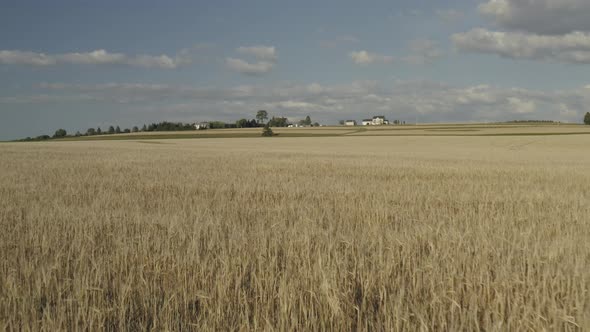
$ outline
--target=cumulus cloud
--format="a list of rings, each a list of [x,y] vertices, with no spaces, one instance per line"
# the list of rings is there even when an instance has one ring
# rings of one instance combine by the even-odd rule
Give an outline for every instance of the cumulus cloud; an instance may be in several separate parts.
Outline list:
[[[490,0],[479,5],[479,12],[492,19],[499,27],[510,30],[516,30],[536,34],[565,34],[577,31],[590,31],[590,1],[586,0]]]
[[[479,6],[479,12],[492,20],[495,25],[501,31],[491,31],[487,29],[478,28],[467,32],[454,34],[451,38],[455,46],[460,50],[470,52],[495,54],[507,58],[582,64],[590,64],[590,19],[590,0],[488,0]]]
[[[508,101],[508,105],[513,109],[515,113],[522,114],[526,114],[533,113],[536,109],[536,103],[530,100],[524,100],[520,98],[516,97],[509,97],[507,99]]]
[[[38,53],[26,51],[12,50],[0,50],[0,64],[11,65],[21,65],[44,66],[54,65],[58,63],[57,62],[56,57],[42,53]]]
[[[36,88],[41,90],[39,94],[32,96],[7,97],[0,99],[0,103],[34,103],[42,100],[56,102],[80,102],[80,97],[97,102],[125,104],[124,109],[135,108],[139,112],[144,109],[158,110],[157,105],[164,105],[169,112],[182,108],[182,116],[205,119],[234,120],[241,117],[252,117],[252,110],[263,108],[276,115],[299,117],[309,114],[315,119],[334,123],[344,117],[357,119],[376,114],[383,114],[390,118],[411,121],[418,117],[420,122],[454,121],[496,121],[530,119],[543,119],[579,122],[581,115],[590,110],[590,86],[562,91],[546,91],[512,88],[508,89],[489,85],[460,86],[428,81],[399,81],[392,84],[384,84],[374,81],[356,81],[345,84],[333,84],[329,85],[317,83],[304,84],[242,85],[229,88],[220,88],[185,86],[162,84],[110,83],[94,85],[85,84],[44,83]]]
[[[517,59],[527,59],[571,63],[586,64],[590,64],[590,33],[582,32],[573,32],[562,36],[542,35],[536,35],[517,32],[497,32],[479,28],[468,32],[455,34],[451,37],[455,46],[460,50],[469,52],[484,53],[492,53],[503,57]]]
[[[248,47],[239,47],[237,50],[238,53],[254,56],[256,59],[261,60],[275,62],[277,58],[276,50],[274,46],[250,46]]]
[[[242,59],[229,57],[225,59],[226,67],[231,70],[245,75],[254,76],[262,75],[270,72],[274,67],[278,59],[276,48],[273,46],[244,46],[236,48],[236,52],[245,55],[253,56],[258,61],[254,62],[249,62]]]
[[[86,65],[125,65],[148,68],[174,69],[183,65],[189,64],[191,60],[187,53],[183,52],[173,57],[166,55],[152,56],[154,55],[138,55],[132,56],[121,53],[111,53],[103,49],[99,49],[91,52],[80,52],[60,54],[48,54],[16,50],[0,50],[0,64],[9,65],[48,66],[63,64]]]
[[[393,62],[394,58],[391,56],[378,54],[376,53],[371,53],[363,50],[361,51],[352,51],[349,55],[353,62],[359,65],[363,65],[376,64],[378,63],[383,64],[388,64]]]
[[[274,66],[274,63],[265,61],[260,61],[256,63],[250,63],[245,61],[241,59],[231,58],[226,58],[226,66],[230,69],[237,72],[247,75],[261,75],[270,72]]]

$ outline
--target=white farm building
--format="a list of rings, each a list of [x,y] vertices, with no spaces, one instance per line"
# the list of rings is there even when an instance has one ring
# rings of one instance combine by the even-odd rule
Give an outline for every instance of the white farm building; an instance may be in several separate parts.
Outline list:
[[[362,121],[362,125],[364,126],[369,125],[387,125],[390,123],[389,122],[384,116],[380,115],[381,116],[375,116],[371,119],[365,119]]]
[[[209,122],[198,122],[200,123],[195,123],[194,126],[196,130],[209,129],[210,127]]]

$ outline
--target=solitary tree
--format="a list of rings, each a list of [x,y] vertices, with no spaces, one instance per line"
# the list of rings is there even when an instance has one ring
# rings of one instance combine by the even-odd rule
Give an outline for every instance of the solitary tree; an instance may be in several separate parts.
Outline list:
[[[339,120],[339,124],[341,125],[345,125],[345,120]]]
[[[585,115],[584,120],[584,124],[589,125],[590,125],[590,112],[587,112]]]
[[[110,134],[114,134],[115,132],[115,128],[111,125],[110,127],[109,125],[108,132],[106,133]]]
[[[116,126],[115,131],[116,134],[120,134],[121,132],[121,130],[119,126]]]
[[[102,133],[102,131],[100,127],[97,127],[96,133],[97,135],[101,135]]]
[[[67,134],[66,130],[62,129],[58,129],[58,131],[57,129],[53,137],[54,138],[62,138],[66,136]]]
[[[259,123],[263,123],[264,121],[264,120],[268,119],[268,112],[265,110],[259,110],[256,115],[256,119],[257,119]]]
[[[135,125],[132,129],[132,132],[138,132],[139,130],[140,129],[136,126]]]
[[[93,128],[88,128],[87,133],[86,131],[86,135],[91,136],[96,134],[96,130]]]
[[[310,116],[308,116],[310,115],[306,116],[305,121],[305,125],[312,125],[312,122]]]
[[[262,136],[265,137],[271,137],[273,136],[273,132],[269,124],[266,124],[263,129]]]

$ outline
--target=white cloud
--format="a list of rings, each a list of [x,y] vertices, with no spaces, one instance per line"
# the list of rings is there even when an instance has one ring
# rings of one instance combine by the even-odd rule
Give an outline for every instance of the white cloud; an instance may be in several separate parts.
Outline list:
[[[349,54],[350,58],[358,65],[366,65],[379,63],[384,64],[388,64],[394,62],[394,57],[390,56],[372,53],[362,50],[363,51],[354,51]]]
[[[487,0],[486,2],[479,5],[479,12],[492,20],[501,31],[492,31],[480,28],[463,33],[453,34],[452,39],[456,47],[460,50],[470,52],[495,54],[507,58],[580,64],[590,64],[590,5],[589,0]]]
[[[86,65],[125,65],[149,68],[174,69],[182,65],[190,64],[191,60],[186,53],[182,52],[179,55],[172,57],[165,55],[154,56],[150,55],[141,55],[131,56],[120,53],[111,53],[101,49],[89,52],[57,54],[51,54],[37,53],[28,51],[10,50],[0,50],[0,64],[11,65],[48,66],[63,64]]]
[[[251,55],[255,57],[256,59],[265,61],[274,62],[277,60],[276,50],[274,46],[250,46],[246,47],[242,46],[244,47],[239,47],[236,51],[241,54]]]
[[[507,98],[508,102],[508,105],[512,108],[513,112],[520,114],[524,114],[533,113],[536,109],[536,105],[533,101],[529,100],[524,100],[520,98],[514,97],[509,97]]]
[[[250,63],[245,61],[241,59],[231,58],[226,58],[226,66],[230,69],[237,72],[247,75],[261,75],[270,72],[274,66],[274,63],[265,61],[260,61],[256,63]]]
[[[561,116],[570,118],[574,118],[578,117],[578,113],[577,111],[570,108],[567,104],[561,104],[560,103],[558,108]]]
[[[307,86],[307,90],[312,94],[319,94],[326,91],[326,89],[319,84],[317,83],[313,83]]]
[[[273,114],[296,117],[310,115],[315,119],[335,122],[344,117],[357,119],[376,114],[384,114],[389,118],[413,121],[417,115],[421,122],[452,121],[497,121],[527,119],[543,119],[580,122],[580,115],[590,110],[590,88],[584,87],[562,91],[544,91],[512,88],[508,89],[488,85],[458,86],[428,81],[399,81],[390,86],[373,81],[356,81],[345,84],[326,85],[316,83],[304,84],[241,85],[230,88],[213,88],[159,84],[109,83],[96,85],[48,83],[40,85],[41,93],[33,96],[7,97],[0,99],[1,104],[36,103],[40,101],[63,102],[81,102],[80,97],[97,102],[126,104],[125,108],[136,108],[137,112],[151,108],[157,111],[156,105],[165,105],[172,112],[177,104],[186,111],[178,116],[210,119],[233,120],[242,117],[253,117],[252,111],[263,107]]]
[[[245,75],[256,76],[262,75],[270,72],[274,67],[278,59],[276,48],[273,46],[243,46],[236,49],[236,52],[245,55],[250,55],[256,58],[257,62],[251,62],[241,59],[229,57],[225,59],[226,67],[231,70]]]
[[[464,89],[457,97],[456,102],[461,105],[478,104],[488,105],[496,103],[498,99],[494,94],[490,93],[491,89],[490,85],[480,85],[476,86],[470,87]]]
[[[482,3],[479,7],[480,13],[492,19],[499,27],[510,30],[517,30],[537,34],[565,34],[577,31],[590,31],[590,1],[586,0],[489,0],[485,3]]]
[[[110,53],[106,51],[101,49],[90,52],[80,53],[70,53],[58,55],[54,55],[58,62],[73,64],[93,65],[110,64],[122,64],[130,60],[128,58],[126,55],[119,53]]]
[[[562,36],[544,35],[536,35],[517,32],[498,32],[485,30],[480,28],[464,33],[460,33],[452,35],[452,40],[455,46],[460,50],[468,52],[485,53],[495,54],[504,57],[516,59],[529,59],[569,63],[590,64],[590,33],[582,32],[573,32]]]
[[[57,61],[54,56],[49,56],[45,54],[26,51],[10,50],[0,50],[0,64],[11,65],[21,65],[44,66],[48,66],[57,64]]]

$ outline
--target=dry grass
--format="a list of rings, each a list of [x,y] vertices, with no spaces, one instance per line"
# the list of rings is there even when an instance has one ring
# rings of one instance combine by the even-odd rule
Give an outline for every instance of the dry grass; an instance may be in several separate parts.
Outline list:
[[[0,146],[0,330],[142,329],[169,330],[496,330],[590,330],[590,153],[590,135],[574,136],[504,137],[365,137],[169,140],[162,144],[142,144],[130,141],[23,143]]]
[[[411,125],[401,126],[375,126],[361,127],[365,130],[351,134],[364,136],[371,135],[386,136],[393,135],[430,136],[453,135],[458,136],[465,135],[469,136],[520,135],[533,135],[537,136],[552,135],[583,134],[590,134],[590,126],[563,124],[464,124],[460,125],[456,124],[432,124],[430,125],[421,125],[415,126]]]

